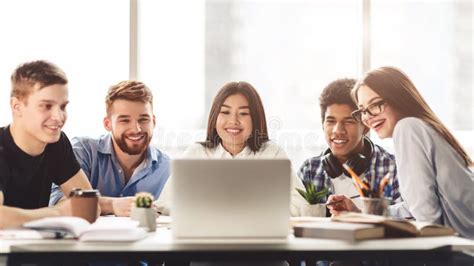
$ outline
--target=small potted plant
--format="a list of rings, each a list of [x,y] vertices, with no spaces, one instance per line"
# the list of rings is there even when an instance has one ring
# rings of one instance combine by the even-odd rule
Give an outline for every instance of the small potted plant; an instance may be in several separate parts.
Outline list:
[[[149,231],[156,231],[156,210],[152,207],[153,203],[153,195],[147,192],[138,192],[135,196],[134,204],[131,211],[131,219],[139,221],[139,226],[148,228]]]
[[[318,192],[313,182],[309,181],[303,181],[304,186],[305,190],[297,188],[296,189],[301,196],[305,199],[308,204],[301,207],[301,216],[309,216],[326,217],[326,205],[319,202],[326,197],[329,191],[330,190],[326,187],[319,191]]]

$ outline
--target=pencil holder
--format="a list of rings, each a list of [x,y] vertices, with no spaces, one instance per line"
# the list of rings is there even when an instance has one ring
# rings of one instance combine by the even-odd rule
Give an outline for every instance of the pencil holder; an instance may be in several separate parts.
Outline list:
[[[361,213],[385,216],[387,215],[387,207],[390,201],[384,198],[371,198],[363,197],[361,198],[362,204]]]

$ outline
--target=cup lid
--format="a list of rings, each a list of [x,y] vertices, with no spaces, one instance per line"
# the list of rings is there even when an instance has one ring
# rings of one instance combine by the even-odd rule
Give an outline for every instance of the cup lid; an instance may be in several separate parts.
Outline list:
[[[95,189],[87,190],[83,190],[79,188],[74,188],[70,193],[70,197],[99,197],[100,195],[100,194],[99,190]]]

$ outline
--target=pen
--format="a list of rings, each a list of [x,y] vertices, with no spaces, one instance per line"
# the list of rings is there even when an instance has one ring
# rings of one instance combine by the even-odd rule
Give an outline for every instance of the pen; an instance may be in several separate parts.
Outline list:
[[[326,206],[329,206],[334,205],[343,201],[344,200],[337,200],[339,201],[334,201],[326,204]],[[351,196],[350,199],[353,199],[361,197],[361,195],[353,195],[355,196]]]
[[[373,175],[371,178],[370,186],[371,194],[374,195],[375,193],[375,178]]]

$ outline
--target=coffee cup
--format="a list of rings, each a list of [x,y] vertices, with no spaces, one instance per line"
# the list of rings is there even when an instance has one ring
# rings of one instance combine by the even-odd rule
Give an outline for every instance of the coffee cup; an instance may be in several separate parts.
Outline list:
[[[101,193],[97,190],[84,190],[77,188],[70,191],[71,203],[71,208],[72,216],[83,218],[89,222],[92,223],[96,221],[98,213],[97,214],[98,208],[98,201]]]

